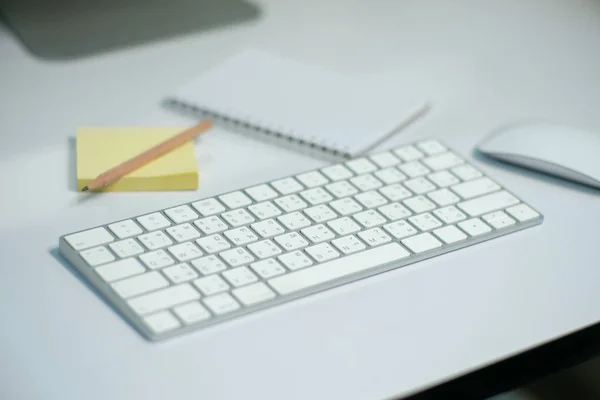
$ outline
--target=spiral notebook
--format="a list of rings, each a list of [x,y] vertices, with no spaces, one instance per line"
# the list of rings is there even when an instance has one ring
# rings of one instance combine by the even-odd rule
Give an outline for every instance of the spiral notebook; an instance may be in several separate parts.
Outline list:
[[[203,118],[208,116],[240,132],[305,151],[338,158],[351,158],[367,152],[393,134],[425,113],[429,107],[427,101],[407,88],[397,87],[389,84],[389,80],[377,75],[345,75],[324,67],[278,56],[257,50],[247,50],[224,61],[193,80],[186,83],[166,99],[166,106]]]

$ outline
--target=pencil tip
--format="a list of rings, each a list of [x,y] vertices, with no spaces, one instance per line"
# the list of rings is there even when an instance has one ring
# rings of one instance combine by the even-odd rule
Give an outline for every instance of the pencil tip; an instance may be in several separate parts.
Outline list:
[[[82,190],[82,192],[88,191],[89,190],[88,186],[85,186]]]

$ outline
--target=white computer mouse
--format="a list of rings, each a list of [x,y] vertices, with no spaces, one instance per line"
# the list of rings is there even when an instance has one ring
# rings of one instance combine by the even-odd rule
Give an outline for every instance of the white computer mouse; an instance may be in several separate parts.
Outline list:
[[[600,132],[596,132],[559,124],[547,122],[524,122],[500,128],[485,138],[482,142],[477,145],[477,149],[483,154],[502,161],[600,189]]]

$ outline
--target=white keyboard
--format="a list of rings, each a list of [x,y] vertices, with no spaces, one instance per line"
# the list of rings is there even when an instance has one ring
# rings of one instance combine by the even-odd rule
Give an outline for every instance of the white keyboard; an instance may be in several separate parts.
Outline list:
[[[542,215],[438,141],[426,140],[392,150],[306,172],[231,192],[70,234],[60,237],[60,253],[73,264],[140,333],[149,340],[157,340],[192,331],[370,276],[542,223]]]

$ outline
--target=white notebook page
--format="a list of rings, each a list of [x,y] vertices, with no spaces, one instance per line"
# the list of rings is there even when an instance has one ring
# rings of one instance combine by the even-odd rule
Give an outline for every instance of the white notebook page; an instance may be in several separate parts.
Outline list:
[[[223,62],[177,90],[171,97],[177,101],[270,131],[275,131],[296,139],[355,155],[367,150],[426,108],[426,102],[410,93],[404,93],[397,88],[388,87],[375,77],[343,75],[332,70],[254,50],[247,50]]]

